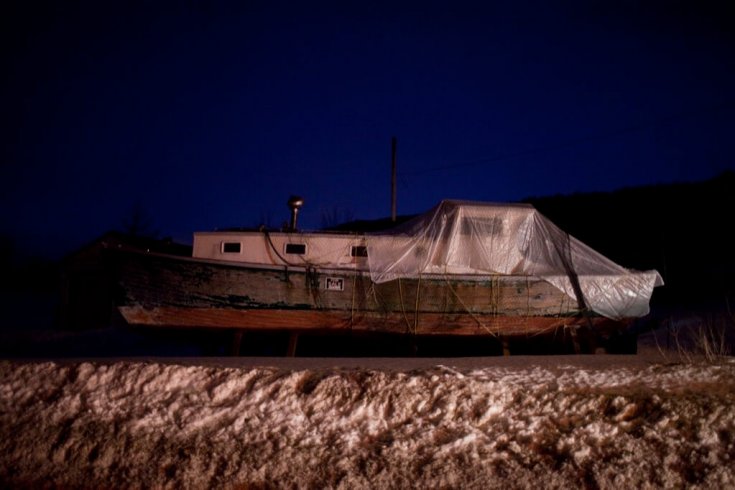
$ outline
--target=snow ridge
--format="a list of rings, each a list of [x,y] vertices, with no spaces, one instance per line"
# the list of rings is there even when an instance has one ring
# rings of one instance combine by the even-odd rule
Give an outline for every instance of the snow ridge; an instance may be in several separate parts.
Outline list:
[[[653,366],[643,369],[594,370],[571,367],[510,369],[496,368],[461,370],[446,366],[402,372],[358,369],[289,370],[273,368],[238,369],[139,362],[56,364],[4,362],[0,364],[0,482],[5,486],[206,488],[264,486],[308,488],[403,488],[410,487],[517,488],[621,487],[706,488],[735,487],[735,364]]]

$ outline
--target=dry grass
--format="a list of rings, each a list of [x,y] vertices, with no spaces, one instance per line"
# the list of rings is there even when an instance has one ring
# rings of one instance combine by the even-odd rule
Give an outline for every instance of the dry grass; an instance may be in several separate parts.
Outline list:
[[[723,313],[708,313],[697,315],[685,320],[681,319],[669,318],[665,323],[664,328],[652,333],[656,348],[662,357],[669,362],[702,363],[716,364],[732,359],[733,349],[735,342],[735,319],[728,301],[726,301],[727,310]]]

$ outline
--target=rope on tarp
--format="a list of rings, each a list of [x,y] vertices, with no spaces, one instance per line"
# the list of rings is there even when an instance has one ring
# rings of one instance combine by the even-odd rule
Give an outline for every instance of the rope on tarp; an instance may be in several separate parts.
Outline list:
[[[356,288],[357,274],[353,275],[351,300],[350,313],[350,330],[354,329],[353,328],[354,322],[355,298],[356,292]]]
[[[355,321],[355,312],[358,312],[364,319],[366,307],[365,305],[371,295],[377,306],[377,297],[372,284],[369,289],[365,289],[364,276],[356,270],[352,277],[352,291],[351,298],[350,321],[350,329],[353,328]]]
[[[399,294],[399,302],[401,307],[401,311],[406,325],[406,329],[408,333],[411,333],[411,326],[407,316],[403,296],[403,292],[401,279],[399,276],[398,280]]]
[[[414,335],[418,334],[417,333],[418,325],[418,319],[420,300],[421,276],[419,273],[417,284],[416,292],[416,296],[414,312]]]
[[[500,305],[500,280],[498,276],[491,276],[490,285],[490,306],[493,316],[497,317]]]
[[[282,262],[288,266],[297,266],[298,264],[291,263],[284,258],[278,251],[273,242],[268,231],[264,229],[263,231],[264,235],[266,238],[268,243],[273,251],[276,255]]]
[[[408,317],[404,300],[401,278],[397,278],[399,289],[399,299],[401,310],[406,326],[406,331],[415,336],[418,332],[418,321],[420,302],[421,274],[419,276],[416,285],[416,293],[415,302],[413,310],[413,322],[412,324]]]
[[[305,267],[305,285],[307,289],[311,293],[315,306],[319,309],[323,308],[319,286],[319,276],[318,267],[311,262],[305,261],[301,264],[296,264],[288,261],[281,255],[275,246],[270,236],[270,234],[265,228],[262,231],[270,247],[275,254],[284,264],[285,280],[289,282],[288,267]]]
[[[500,337],[498,333],[494,332],[481,321],[474,312],[471,311],[469,307],[465,304],[461,297],[452,286],[451,282],[448,278],[446,274],[441,275],[444,279],[449,289],[467,313],[475,320],[477,324],[491,335],[496,337]]]
[[[305,274],[305,281],[307,289],[310,291],[316,307],[320,309],[323,308],[319,286],[319,277],[318,270],[314,267],[310,265],[306,267]]]
[[[574,267],[571,246],[571,235],[563,231],[565,239],[563,242],[564,246],[562,249],[555,240],[553,243],[567,275],[569,279],[580,310],[580,313],[587,323],[589,328],[593,330],[593,324],[590,315],[591,310],[588,305],[583,292],[581,285],[579,281],[579,277]]]

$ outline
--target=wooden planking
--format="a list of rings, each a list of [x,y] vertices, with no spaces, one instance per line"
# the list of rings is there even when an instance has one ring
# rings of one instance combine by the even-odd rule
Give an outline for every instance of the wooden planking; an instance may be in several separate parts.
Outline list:
[[[494,278],[480,281],[441,279],[401,279],[374,286],[381,307],[387,311],[405,310],[434,311],[463,313],[468,312],[490,314],[533,316],[566,315],[578,312],[575,302],[552,285],[544,281],[525,277],[499,276]]]
[[[140,255],[127,255],[120,260],[120,281],[125,293],[124,303],[149,306],[162,305],[174,305],[200,307],[209,307],[225,306],[238,308],[284,304],[307,306],[315,306],[311,292],[305,287],[305,274],[301,273],[298,277],[288,272],[227,266],[187,261],[178,261],[160,257]]]
[[[211,307],[246,308],[281,308],[285,306],[303,308],[342,310],[353,314],[357,311],[390,312],[428,312],[534,316],[567,315],[578,313],[576,302],[545,281],[521,276],[506,276],[488,277],[477,280],[453,280],[441,278],[403,279],[375,285],[364,272],[340,271],[329,274],[278,269],[259,269],[175,260],[165,257],[137,254],[122,257],[120,261],[120,281],[125,291],[124,305],[161,306]],[[344,287],[341,291],[325,290],[324,286],[327,276],[342,279]]]
[[[399,312],[383,314],[376,312],[365,312],[352,316],[343,311],[325,310],[264,309],[240,310],[224,308],[160,307],[148,309],[138,306],[126,306],[119,309],[129,324],[155,326],[228,328],[263,330],[318,331],[347,331],[397,333],[410,333],[418,335],[505,336],[530,335],[579,326],[588,326],[589,321],[599,332],[619,330],[624,324],[601,317],[586,318],[580,317],[532,317],[434,313],[422,313],[417,316],[417,322],[412,323],[413,318],[408,318]]]
[[[124,294],[118,308],[128,323],[137,325],[258,330],[287,330],[292,332],[347,331],[427,335],[488,336],[515,336],[540,334],[561,329],[593,326],[599,332],[620,330],[626,324],[599,317],[584,317],[576,307],[576,302],[545,281],[522,276],[506,276],[452,279],[437,277],[397,280],[375,285],[367,274],[353,271],[314,271],[274,269],[217,264],[152,254],[117,253],[118,278]],[[343,290],[325,290],[325,282],[327,277],[341,279]]]

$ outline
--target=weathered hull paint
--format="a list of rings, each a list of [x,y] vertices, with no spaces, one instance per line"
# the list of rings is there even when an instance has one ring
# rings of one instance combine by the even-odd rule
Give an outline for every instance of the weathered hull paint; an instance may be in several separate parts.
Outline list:
[[[183,327],[229,328],[248,330],[286,330],[298,332],[328,333],[333,332],[390,333],[403,334],[407,333],[424,336],[439,335],[474,336],[528,336],[554,332],[558,330],[592,326],[601,333],[613,333],[622,326],[621,322],[599,317],[590,318],[576,317],[557,318],[551,317],[518,317],[460,314],[420,313],[414,325],[396,312],[388,315],[366,314],[351,317],[340,311],[325,310],[271,309],[232,309],[222,308],[156,307],[147,309],[139,306],[120,307],[120,311],[129,323],[137,325]]]
[[[269,267],[218,262],[149,253],[113,250],[117,281],[119,288],[118,309],[129,324],[143,326],[217,328],[248,330],[286,330],[294,332],[372,332],[421,335],[492,336],[504,337],[536,335],[577,328],[592,329],[599,335],[609,335],[626,328],[630,321],[615,321],[581,312],[575,301],[544,281],[524,276],[428,276],[374,284],[363,270]]]

